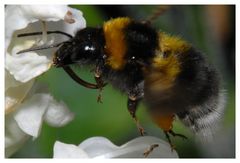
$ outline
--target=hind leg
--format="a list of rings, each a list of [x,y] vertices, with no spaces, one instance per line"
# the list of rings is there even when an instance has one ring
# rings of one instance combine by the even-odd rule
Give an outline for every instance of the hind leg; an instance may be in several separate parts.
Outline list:
[[[164,114],[153,112],[152,115],[153,121],[163,130],[170,145],[173,150],[175,147],[172,142],[170,136],[170,135],[174,137],[181,137],[185,139],[187,138],[187,137],[181,134],[176,133],[172,130],[173,126],[173,122],[175,118],[175,115],[172,113]]]
[[[187,138],[185,135],[176,133],[172,130],[169,130],[168,133],[170,134],[174,137],[180,137],[184,139],[188,139]]]
[[[184,139],[186,139],[188,138],[184,135],[173,132],[172,128],[171,130],[167,131],[164,131],[165,134],[169,144],[170,144],[172,150],[176,148],[175,147],[171,140],[170,135],[172,135],[174,137],[180,137]]]
[[[184,139],[186,139],[188,138],[184,135],[176,133],[171,129],[167,131],[164,131],[164,132],[169,143],[172,149],[172,150],[176,148],[175,147],[171,140],[170,136],[168,135],[172,135],[174,137],[180,137]]]

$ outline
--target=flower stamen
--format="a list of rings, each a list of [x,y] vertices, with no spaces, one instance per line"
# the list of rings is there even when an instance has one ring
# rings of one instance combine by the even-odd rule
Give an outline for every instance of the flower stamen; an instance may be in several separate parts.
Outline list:
[[[68,11],[67,11],[66,15],[64,17],[64,21],[70,24],[75,23],[75,19],[74,21],[72,12]]]

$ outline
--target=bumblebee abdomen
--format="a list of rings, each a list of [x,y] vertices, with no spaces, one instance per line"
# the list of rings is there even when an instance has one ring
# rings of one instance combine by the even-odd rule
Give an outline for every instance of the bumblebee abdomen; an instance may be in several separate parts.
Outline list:
[[[167,108],[166,113],[167,111],[176,113],[184,110],[188,110],[195,106],[200,105],[207,101],[210,97],[218,95],[220,87],[218,75],[215,69],[206,62],[202,54],[197,51],[193,48],[191,48],[182,54],[178,54],[175,61],[171,58],[171,63],[167,63],[168,67],[155,68],[151,70],[149,74],[146,78],[145,90],[145,94],[146,100],[150,108],[156,108],[156,106],[164,106],[161,108]],[[171,72],[170,69],[174,69]]]
[[[199,52],[192,48],[188,53],[188,58],[183,59],[186,61],[182,65],[182,71],[179,75],[177,83],[183,87],[179,90],[183,92],[182,95],[186,98],[186,102],[187,106],[184,111],[178,112],[177,114],[180,119],[187,126],[193,131],[203,137],[208,139],[212,138],[214,131],[218,126],[223,114],[226,100],[225,97],[225,93],[221,87],[220,78],[218,73],[214,67],[208,63],[206,61],[203,55]]]
[[[185,54],[180,57],[181,67],[181,71],[176,79],[175,84],[179,91],[186,100],[192,106],[196,105],[200,105],[207,101],[207,100],[213,96],[217,96],[219,92],[220,88],[220,79],[218,74],[215,68],[207,62],[203,54],[193,48],[190,48]]]
[[[188,50],[181,54],[177,54],[177,60],[179,71],[173,75],[174,77],[172,81],[168,80],[165,84],[163,81],[165,76],[170,76],[163,70],[161,70],[165,73],[159,73],[159,76],[155,75],[154,81],[157,83],[159,88],[151,89],[151,82],[146,83],[145,88],[145,94],[146,102],[152,114],[157,114],[161,113],[166,114],[173,113],[177,115],[182,120],[185,125],[191,128],[194,132],[198,133],[202,136],[212,136],[213,131],[219,122],[223,113],[224,109],[225,101],[225,93],[222,91],[219,76],[215,68],[206,62],[206,60],[202,54],[193,48],[191,46]],[[175,62],[171,61],[172,64],[176,64]],[[171,83],[167,86],[166,83]],[[172,66],[167,67],[171,68]]]

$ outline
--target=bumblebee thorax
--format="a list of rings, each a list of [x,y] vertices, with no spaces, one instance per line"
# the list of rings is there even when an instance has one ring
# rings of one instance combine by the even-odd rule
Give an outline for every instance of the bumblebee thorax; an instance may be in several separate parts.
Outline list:
[[[117,19],[112,19],[104,23],[103,28],[106,45],[105,46],[105,51],[108,58],[107,60],[107,64],[114,69],[120,69],[124,66],[126,62],[124,59],[125,54],[127,49],[125,39],[124,28],[132,21],[128,18],[115,18]]]
[[[116,18],[106,22],[103,27],[104,35],[106,43],[105,47],[105,51],[107,55],[107,63],[112,69],[116,70],[120,70],[124,68],[128,64],[137,64],[137,62],[144,62],[148,63],[155,54],[155,50],[158,46],[158,36],[156,30],[149,25],[144,23],[135,21],[129,18]]]

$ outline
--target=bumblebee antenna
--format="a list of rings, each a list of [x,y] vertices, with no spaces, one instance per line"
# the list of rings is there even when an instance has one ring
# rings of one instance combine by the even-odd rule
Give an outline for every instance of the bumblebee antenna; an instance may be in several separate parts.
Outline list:
[[[28,49],[22,50],[16,53],[19,54],[27,52],[36,51],[46,49],[58,47],[63,44],[68,42],[70,41],[64,41],[64,42],[52,44],[53,45],[45,45],[34,47]]]
[[[152,13],[144,22],[152,23],[154,21],[160,16],[164,14],[170,7],[169,5],[160,5],[162,6],[157,6],[153,11]]]
[[[44,33],[42,32],[33,32],[31,33],[26,33],[18,34],[17,37],[24,37],[37,35],[41,35]],[[47,34],[61,34],[66,36],[70,38],[73,38],[73,36],[67,33],[60,31],[47,31]]]
[[[83,86],[87,88],[94,89],[96,89],[103,88],[99,86],[100,85],[89,83],[87,82],[78,77],[74,71],[68,66],[64,66],[62,67],[65,71],[74,81]],[[106,82],[103,86],[103,87],[106,86],[107,84]]]
[[[44,45],[36,47],[33,47],[28,49],[22,50],[16,53],[19,54],[26,52],[35,51],[46,49],[57,47],[58,47],[63,44],[69,41],[64,41],[66,42],[57,43],[50,45]],[[38,35],[42,35],[44,33],[42,32],[33,32],[31,33],[26,33],[18,34],[17,37],[25,37]],[[60,31],[47,31],[47,34],[61,34],[66,36],[70,38],[73,38],[73,36],[67,33]]]

